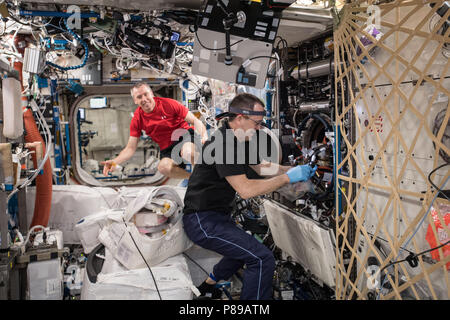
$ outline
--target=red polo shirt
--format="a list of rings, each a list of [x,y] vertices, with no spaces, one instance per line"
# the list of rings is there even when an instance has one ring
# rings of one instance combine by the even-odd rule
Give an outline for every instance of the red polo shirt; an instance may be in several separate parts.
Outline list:
[[[185,129],[193,128],[184,120],[189,110],[183,105],[177,101],[169,98],[154,97],[155,107],[151,113],[145,113],[140,106],[136,109],[130,124],[130,135],[139,138],[141,135],[141,130],[144,130],[151,139],[158,144],[161,151],[167,148],[177,141],[182,132],[173,136],[172,135],[173,131],[180,128]]]

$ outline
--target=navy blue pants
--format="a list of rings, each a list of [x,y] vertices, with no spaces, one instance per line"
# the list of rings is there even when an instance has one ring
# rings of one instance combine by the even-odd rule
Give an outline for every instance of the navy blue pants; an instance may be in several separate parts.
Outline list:
[[[187,235],[194,243],[206,249],[214,251],[224,256],[213,268],[213,274],[217,281],[228,279],[241,268],[246,265],[243,280],[243,286],[240,298],[242,300],[268,300],[272,299],[272,283],[275,266],[275,260],[271,251],[252,236],[236,226],[229,215],[212,211],[206,211],[197,213],[185,214],[183,217],[184,228]]]

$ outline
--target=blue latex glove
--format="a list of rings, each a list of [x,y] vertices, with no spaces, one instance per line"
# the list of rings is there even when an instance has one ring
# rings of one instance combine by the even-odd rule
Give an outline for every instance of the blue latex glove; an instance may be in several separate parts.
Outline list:
[[[305,181],[309,179],[313,176],[317,169],[317,165],[313,168],[312,168],[308,165],[299,165],[297,166],[292,168],[288,170],[286,174],[287,174],[290,180],[290,183],[295,183],[301,181]]]

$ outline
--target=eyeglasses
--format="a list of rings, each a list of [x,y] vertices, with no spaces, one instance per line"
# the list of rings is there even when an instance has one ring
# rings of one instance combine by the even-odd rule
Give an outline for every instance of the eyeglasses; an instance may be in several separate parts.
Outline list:
[[[259,121],[257,121],[251,118],[244,116],[246,119],[250,120],[255,123],[256,126],[262,126],[264,123],[264,119],[263,119]]]

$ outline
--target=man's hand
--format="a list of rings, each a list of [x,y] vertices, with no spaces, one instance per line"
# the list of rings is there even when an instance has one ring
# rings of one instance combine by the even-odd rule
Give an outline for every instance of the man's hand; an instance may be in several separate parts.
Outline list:
[[[305,181],[309,179],[313,176],[317,169],[317,165],[313,168],[312,168],[308,165],[299,165],[288,170],[286,174],[288,175],[290,182],[291,183],[295,183],[301,181]]]
[[[101,162],[104,166],[103,170],[103,174],[107,177],[108,173],[116,169],[116,166],[127,161],[128,160],[133,156],[137,148],[138,142],[139,142],[139,138],[138,137],[130,136],[127,144],[125,148],[121,151],[119,155],[114,158],[114,159]]]
[[[201,136],[201,143],[204,144],[208,139],[208,134],[205,125],[191,112],[189,110],[185,118],[185,121],[190,124],[194,126],[194,130]]]
[[[202,136],[201,141],[202,146],[208,139],[208,135],[206,134]]]
[[[104,165],[103,172],[104,176],[108,176],[108,173],[112,171],[116,165],[116,163],[112,160],[106,160],[108,161],[104,161],[100,163]]]

